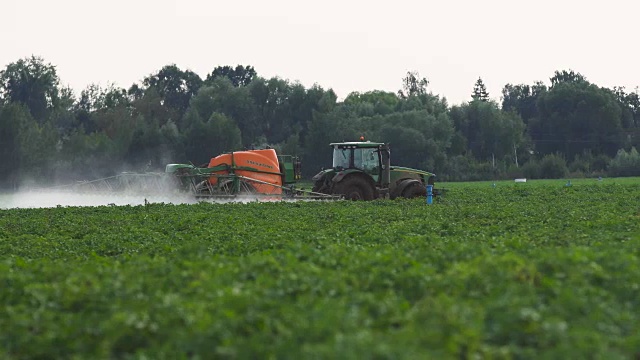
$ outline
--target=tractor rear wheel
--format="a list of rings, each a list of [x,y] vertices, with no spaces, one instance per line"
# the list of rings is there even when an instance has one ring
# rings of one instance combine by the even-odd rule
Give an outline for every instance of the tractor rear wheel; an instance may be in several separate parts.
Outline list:
[[[411,198],[422,197],[426,196],[426,191],[425,187],[421,184],[417,182],[416,182],[409,184],[402,194],[402,197],[407,198]]]
[[[333,190],[333,194],[340,194],[344,195],[345,199],[350,200],[367,200],[365,201],[373,200],[374,195],[374,191],[369,183],[365,180],[360,177],[354,176],[347,178],[336,184]]]

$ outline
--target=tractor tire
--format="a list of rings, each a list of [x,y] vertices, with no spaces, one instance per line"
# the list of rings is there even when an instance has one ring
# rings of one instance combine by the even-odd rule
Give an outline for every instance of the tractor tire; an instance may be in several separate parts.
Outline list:
[[[371,186],[365,179],[355,176],[351,176],[353,177],[348,177],[340,182],[334,186],[333,193],[344,195],[345,200],[354,200],[352,201],[363,200],[368,201],[373,200],[374,196],[374,190]]]
[[[324,180],[322,179],[315,182],[313,188],[312,187],[312,192],[321,193],[327,193],[328,188],[325,184]]]
[[[425,197],[426,195],[426,188],[421,184],[417,182],[416,182],[409,184],[403,192],[402,195],[403,198],[410,198]]]

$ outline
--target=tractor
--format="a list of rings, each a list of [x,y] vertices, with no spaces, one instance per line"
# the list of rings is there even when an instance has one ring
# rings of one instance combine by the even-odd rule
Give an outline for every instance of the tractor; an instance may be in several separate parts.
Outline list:
[[[351,142],[331,143],[330,145],[333,149],[333,163],[331,168],[322,170],[312,178],[314,184],[312,192],[328,194],[340,195],[349,200],[371,200],[381,198],[410,198],[426,196],[426,185],[434,185],[435,175],[426,171],[390,165],[390,144],[366,141],[359,142]],[[434,190],[434,194],[438,195],[438,191]]]
[[[295,156],[277,154],[273,148],[229,152],[210,159],[209,163],[199,167],[192,164],[176,163],[166,165],[165,173],[124,173],[106,178],[79,182],[62,187],[73,191],[138,192],[191,194],[197,199],[228,199],[273,200],[295,199],[306,200],[371,200],[381,198],[412,198],[426,195],[426,185],[433,185],[435,175],[429,172],[409,168],[390,165],[390,148],[388,144],[367,141],[331,143],[333,150],[333,168],[323,170],[313,177],[314,186],[311,191],[295,187],[296,183],[301,179],[301,163],[299,158]],[[439,191],[433,189],[433,195],[440,195]]]

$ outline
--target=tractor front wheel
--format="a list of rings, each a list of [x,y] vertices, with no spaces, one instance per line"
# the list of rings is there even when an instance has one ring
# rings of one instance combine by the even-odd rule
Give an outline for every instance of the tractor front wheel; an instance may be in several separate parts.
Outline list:
[[[312,187],[312,192],[321,193],[327,193],[328,188],[329,187],[325,184],[324,179],[322,179],[315,182],[313,188]]]
[[[333,194],[339,194],[344,195],[345,200],[367,200],[365,201],[373,200],[374,192],[372,188],[369,183],[365,180],[359,177],[349,177],[334,186]]]

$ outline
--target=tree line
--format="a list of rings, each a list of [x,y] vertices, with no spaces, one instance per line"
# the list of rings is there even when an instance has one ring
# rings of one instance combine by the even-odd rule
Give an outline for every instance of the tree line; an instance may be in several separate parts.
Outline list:
[[[469,102],[450,106],[445,98],[430,91],[428,79],[410,71],[399,83],[401,89],[395,92],[377,90],[350,93],[341,101],[333,90],[316,85],[309,87],[279,77],[263,78],[250,66],[218,66],[204,77],[171,63],[126,89],[111,84],[106,86],[91,85],[77,94],[61,84],[55,66],[35,55],[8,64],[0,74],[0,188],[14,188],[28,180],[43,184],[109,176],[121,171],[163,171],[164,165],[173,162],[190,162],[200,166],[219,153],[244,149],[272,147],[283,153],[302,157],[304,175],[308,176],[331,164],[330,142],[364,138],[392,143],[392,163],[433,171],[442,180],[475,180],[519,177],[538,178],[574,176],[617,176],[640,175],[640,101],[637,89],[629,91],[622,87],[606,88],[589,82],[585,76],[570,70],[556,71],[547,83],[505,84],[499,103],[491,99],[480,77],[470,88]]]

